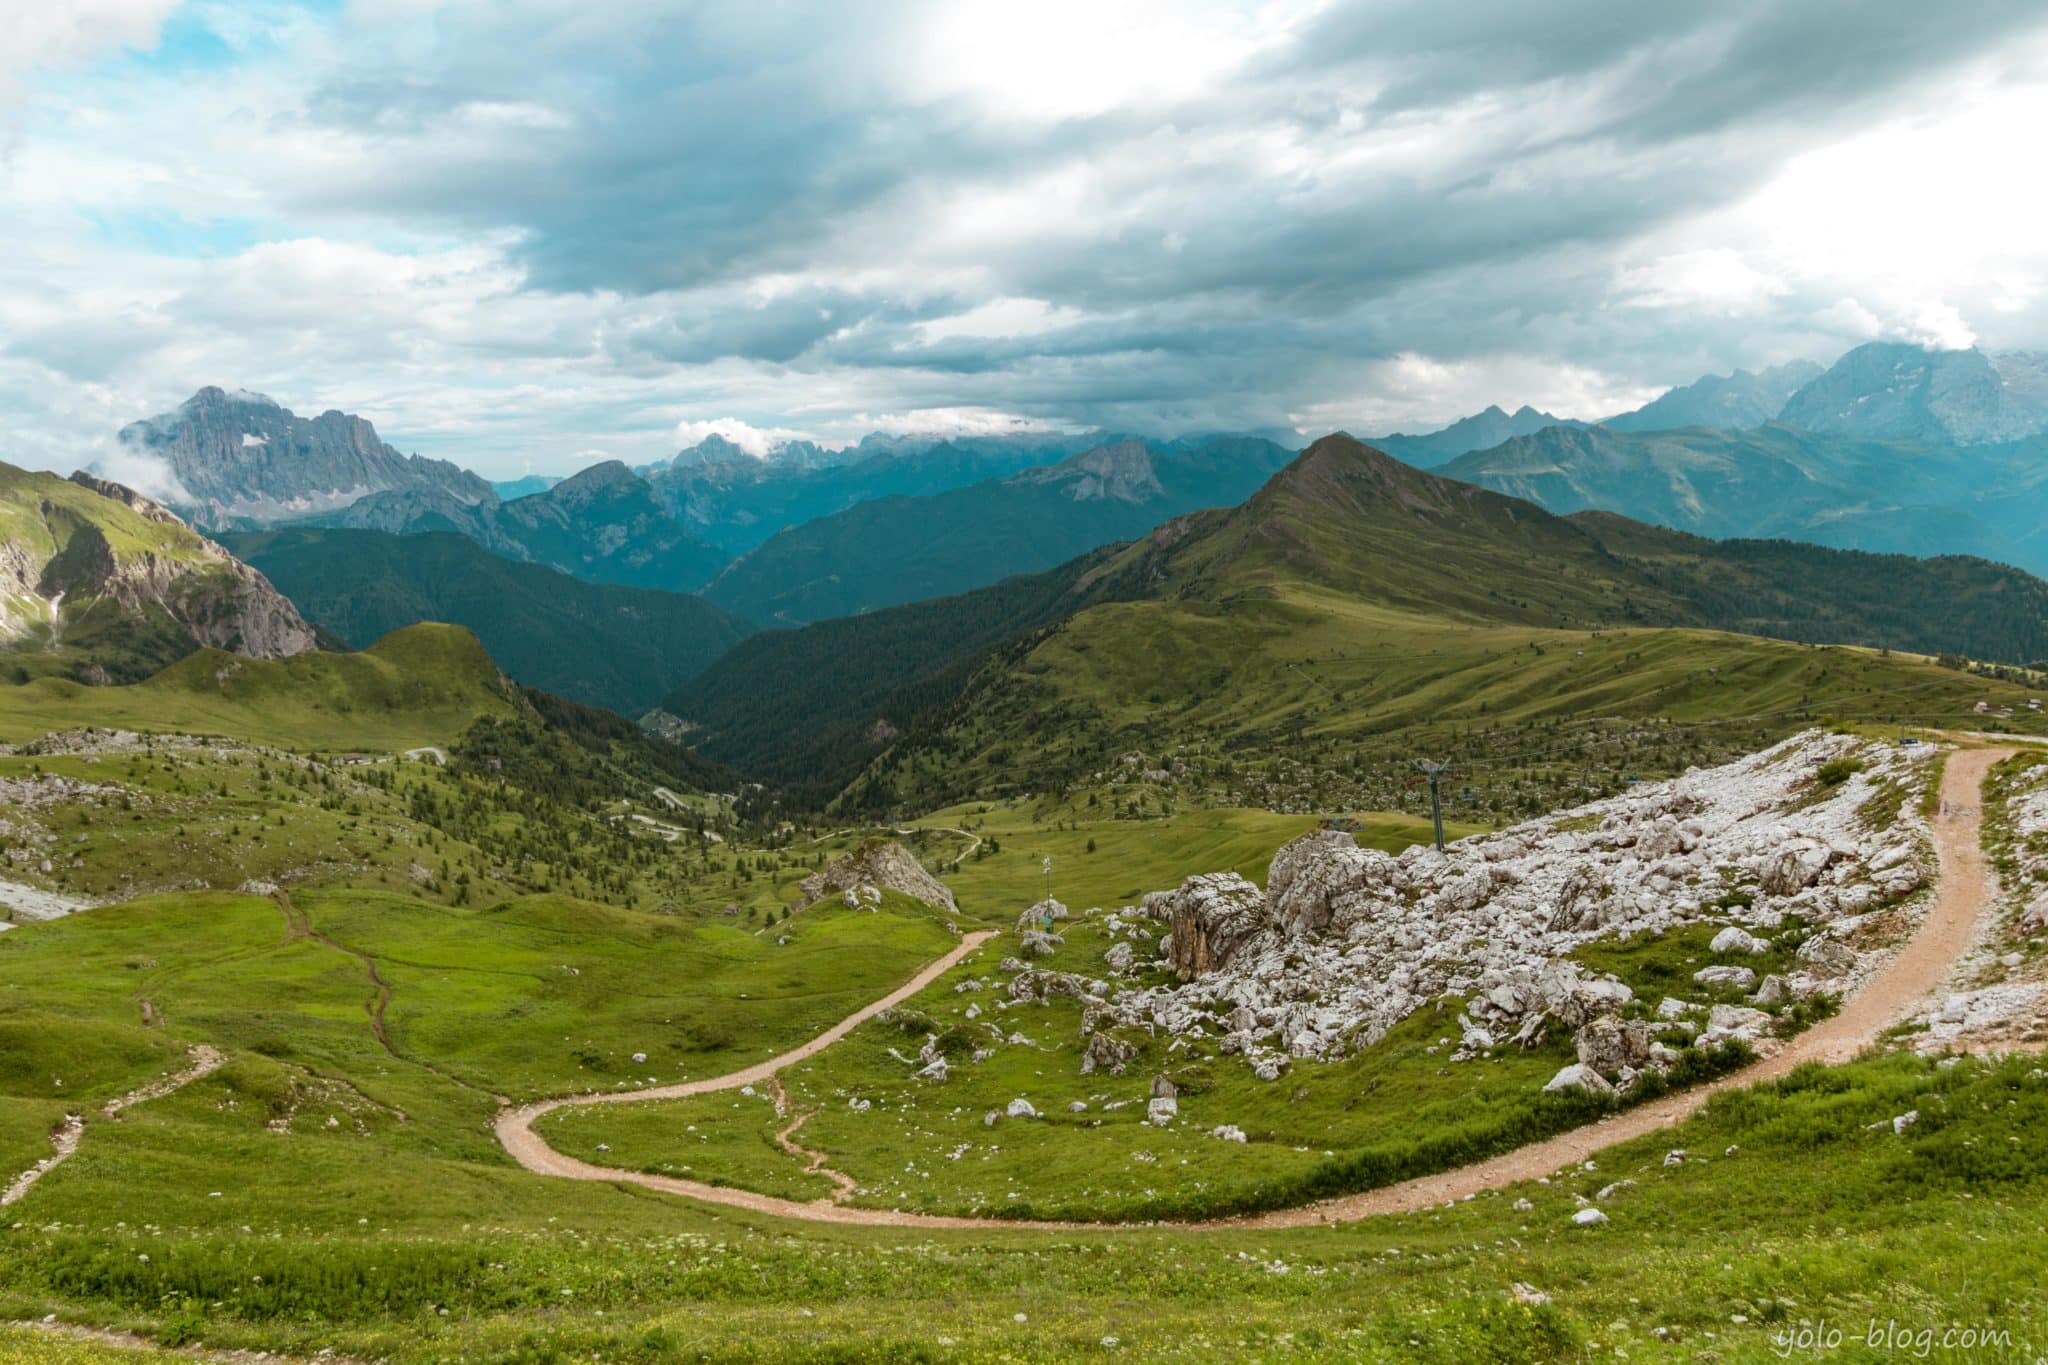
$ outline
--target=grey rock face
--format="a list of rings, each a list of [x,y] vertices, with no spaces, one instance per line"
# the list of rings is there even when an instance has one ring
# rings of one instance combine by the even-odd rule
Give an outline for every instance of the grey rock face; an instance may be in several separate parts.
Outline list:
[[[128,425],[119,439],[136,452],[163,460],[183,495],[172,497],[197,526],[212,530],[289,520],[341,508],[368,494],[401,489],[434,489],[464,504],[496,503],[496,494],[484,480],[448,462],[403,455],[381,440],[368,420],[331,410],[310,419],[300,417],[262,395],[203,387],[175,411]]]
[[[1792,395],[1778,417],[1782,422],[1812,431],[1839,432],[1868,438],[1943,441],[1966,445],[2018,439],[2048,427],[2048,409],[2033,386],[2040,359],[2020,352],[1989,356],[1978,350],[1938,351],[1904,343],[1872,343],[1856,348]],[[2005,370],[2021,382],[2007,384]]]
[[[1237,947],[1263,928],[1265,899],[1256,886],[1234,872],[1191,876],[1176,890],[1145,897],[1144,908],[1155,917],[1171,921],[1171,942],[1165,946],[1175,973],[1186,982],[1226,964]]]

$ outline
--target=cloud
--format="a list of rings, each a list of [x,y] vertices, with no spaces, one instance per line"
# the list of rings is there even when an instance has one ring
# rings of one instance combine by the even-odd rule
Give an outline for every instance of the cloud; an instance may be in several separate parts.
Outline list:
[[[747,454],[760,458],[772,453],[777,447],[793,440],[806,438],[808,434],[785,428],[762,429],[737,418],[725,417],[708,420],[689,420],[678,423],[673,432],[676,443],[683,448],[693,447],[711,436],[716,435],[738,447]]]
[[[0,47],[0,94],[25,73],[41,68],[74,66],[123,47],[144,48],[154,46],[161,27],[180,0],[69,0],[60,4],[27,4],[11,7],[7,19],[7,43]]]
[[[90,471],[114,482],[122,484],[158,502],[173,504],[190,504],[193,500],[166,459],[123,442],[117,442],[95,455],[87,466]]]
[[[338,13],[281,6],[101,2],[90,24],[49,17],[27,31],[0,249],[0,386],[18,451],[76,464],[125,420],[170,406],[203,383],[250,384],[307,410],[360,410],[397,444],[503,472],[569,466],[591,449],[641,462],[722,423],[748,441],[857,438],[861,424],[1029,423],[1139,430],[1430,427],[1493,401],[1595,417],[1698,374],[1833,354],[1872,335],[2008,346],[2048,342],[2047,191],[2024,168],[2048,113],[2048,13],[1999,0],[1617,7],[1599,0],[1433,2],[1277,0],[1121,7],[984,3],[679,7],[659,0],[361,0]]]

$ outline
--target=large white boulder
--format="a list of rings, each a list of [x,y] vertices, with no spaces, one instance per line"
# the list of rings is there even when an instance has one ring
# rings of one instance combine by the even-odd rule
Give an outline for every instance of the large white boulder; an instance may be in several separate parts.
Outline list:
[[[1737,926],[1729,926],[1716,934],[1709,944],[1710,951],[1718,955],[1740,954],[1757,955],[1769,951],[1769,944]]]
[[[1757,979],[1755,971],[1749,967],[1726,965],[1714,965],[1695,972],[1693,978],[1699,985],[1747,990],[1754,986]]]
[[[1615,1087],[1595,1069],[1583,1063],[1575,1063],[1561,1069],[1542,1089],[1547,1093],[1579,1093],[1598,1098],[1608,1098],[1615,1094]]]

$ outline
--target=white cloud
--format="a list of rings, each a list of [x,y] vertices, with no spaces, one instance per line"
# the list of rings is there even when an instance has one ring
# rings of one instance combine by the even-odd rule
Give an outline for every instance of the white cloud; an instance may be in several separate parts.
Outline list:
[[[1779,277],[1756,268],[1738,252],[1725,248],[1708,248],[1666,256],[1644,266],[1624,266],[1618,273],[1617,288],[1625,305],[1666,309],[1704,309],[1734,315],[1755,311],[1788,292],[1789,288]]]
[[[1037,336],[1084,321],[1088,315],[1078,310],[1057,306],[1040,299],[1007,297],[992,299],[964,312],[923,322],[917,325],[920,341],[930,344],[957,337],[993,339]]]
[[[687,420],[677,423],[673,433],[676,444],[683,448],[695,446],[711,435],[716,435],[738,447],[747,454],[759,458],[765,457],[782,445],[792,440],[811,439],[807,433],[783,427],[761,428],[733,416],[706,420]]]
[[[1281,39],[1314,7],[1303,3],[1177,4],[1162,0],[1130,0],[1108,5],[1092,0],[1041,0],[1025,5],[1010,0],[947,0],[911,51],[908,78],[931,98],[966,96],[996,114],[1039,120],[1083,118],[1143,105],[1179,101],[1216,88],[1236,69]]]
[[[0,46],[0,92],[8,79],[38,68],[77,65],[122,47],[153,48],[163,23],[176,8],[180,0],[62,0],[61,4],[29,0],[7,6],[5,44]]]
[[[853,415],[845,425],[857,431],[873,430],[898,435],[939,436],[994,435],[1076,429],[1072,426],[989,408],[956,406],[919,408],[900,412],[873,414],[862,412]]]
[[[192,499],[165,459],[121,442],[115,442],[95,456],[86,467],[102,477],[127,486],[159,503],[190,503]]]
[[[0,74],[34,67],[0,187],[0,390],[14,458],[80,465],[125,421],[170,407],[203,383],[248,383],[310,413],[331,406],[370,415],[393,443],[500,472],[568,467],[593,450],[637,464],[714,430],[757,452],[803,433],[842,443],[870,428],[938,433],[1097,425],[1178,431],[1275,425],[1416,430],[1496,402],[1599,417],[1705,372],[1833,353],[1873,336],[2006,346],[2048,343],[2048,194],[2032,143],[2048,119],[2048,48],[1970,15],[1928,17],[1901,60],[1882,41],[1918,11],[1857,27],[1879,50],[1742,46],[1773,6],[1699,19],[1677,6],[1574,27],[1503,4],[1485,25],[1424,3],[1297,0],[818,8],[355,0],[340,13],[205,0],[181,17],[211,24],[236,56],[228,68],[96,57],[153,43],[172,0],[87,0],[11,11]],[[1982,31],[1940,58],[1917,55],[1933,39]],[[618,53],[665,50],[689,62],[621,62]],[[1864,83],[1874,57],[1894,62],[1893,83]]]
[[[1288,413],[1288,421],[1305,437],[1340,428],[1362,435],[1430,430],[1494,404],[1511,410],[1525,404],[1559,417],[1594,420],[1642,405],[1662,391],[1658,386],[1639,384],[1585,367],[1564,365],[1539,355],[1510,354],[1447,360],[1410,352],[1360,367],[1351,379],[1352,393],[1309,405]]]

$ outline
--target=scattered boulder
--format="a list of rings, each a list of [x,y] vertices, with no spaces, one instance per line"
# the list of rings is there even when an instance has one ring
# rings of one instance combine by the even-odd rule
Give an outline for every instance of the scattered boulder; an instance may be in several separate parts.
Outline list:
[[[1058,934],[1029,929],[1020,934],[1019,951],[1025,958],[1044,957],[1051,956],[1058,948],[1064,945],[1064,937]]]
[[[1248,1139],[1244,1131],[1235,1125],[1222,1125],[1211,1130],[1211,1136],[1224,1141],[1242,1144],[1247,1143]]]
[[[1596,1207],[1581,1208],[1573,1214],[1572,1220],[1573,1224],[1580,1227],[1588,1227],[1606,1224],[1610,1221],[1607,1215]]]
[[[1695,972],[1693,978],[1696,983],[1709,987],[1747,990],[1754,986],[1757,979],[1755,971],[1748,967],[1725,965],[1714,965]]]
[[[1580,1093],[1591,1097],[1603,1099],[1613,1097],[1616,1092],[1614,1086],[1596,1070],[1582,1062],[1563,1067],[1542,1089],[1547,1093]]]
[[[1112,972],[1125,973],[1132,970],[1135,960],[1135,952],[1129,942],[1118,942],[1109,949],[1105,956],[1105,963]]]
[[[1048,927],[1052,923],[1066,920],[1070,917],[1068,908],[1056,899],[1048,898],[1023,911],[1017,920],[1016,927],[1019,931],[1040,930],[1049,933],[1054,932]]]
[[[1797,956],[1805,964],[1807,972],[1814,977],[1826,979],[1839,978],[1854,971],[1858,960],[1856,952],[1845,944],[1817,933],[1802,943],[1797,951]]]
[[[1169,1097],[1155,1097],[1148,1101],[1147,1112],[1147,1122],[1160,1127],[1167,1126],[1178,1114],[1177,1098]]]
[[[1769,945],[1740,927],[1730,926],[1716,934],[1709,944],[1710,951],[1718,955],[1739,954],[1758,955],[1769,951]]]
[[[1034,1119],[1040,1117],[1039,1113],[1027,1099],[1021,1097],[1011,1100],[1005,1110],[1006,1116],[1013,1119]]]
[[[1764,892],[1774,895],[1791,895],[1813,884],[1832,858],[1832,848],[1813,840],[1801,839],[1784,845],[1764,859],[1758,869],[1758,885]]]
[[[1736,1005],[1716,1004],[1710,1011],[1707,1031],[1702,1036],[1702,1041],[1712,1043],[1737,1038],[1754,1043],[1768,1032],[1773,1017],[1761,1010]]]
[[[1602,1015],[1590,1021],[1576,1032],[1573,1039],[1579,1062],[1604,1077],[1614,1077],[1629,1069],[1640,1069],[1649,1063],[1652,1034],[1648,1026],[1640,1021],[1624,1020],[1612,1015]]]
[[[1290,841],[1276,853],[1270,865],[1268,891],[1271,921],[1289,937],[1315,936],[1330,929],[1348,903],[1369,885],[1394,883],[1401,873],[1398,861],[1379,851],[1360,848],[1349,833],[1325,828]]]
[[[1106,1031],[1092,1034],[1084,1051],[1080,1074],[1087,1075],[1099,1071],[1120,1075],[1139,1052],[1137,1046]]]
[[[1065,996],[1084,1001],[1090,997],[1089,982],[1074,973],[1025,968],[1009,983],[1008,992],[1011,1000],[1043,1002],[1053,996]]]

